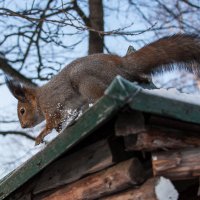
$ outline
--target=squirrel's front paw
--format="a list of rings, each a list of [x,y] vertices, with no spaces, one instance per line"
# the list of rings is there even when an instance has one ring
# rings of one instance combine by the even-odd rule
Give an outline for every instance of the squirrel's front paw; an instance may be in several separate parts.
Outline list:
[[[35,146],[40,145],[38,144],[43,143],[43,137],[39,136],[37,138],[36,136],[35,142]]]

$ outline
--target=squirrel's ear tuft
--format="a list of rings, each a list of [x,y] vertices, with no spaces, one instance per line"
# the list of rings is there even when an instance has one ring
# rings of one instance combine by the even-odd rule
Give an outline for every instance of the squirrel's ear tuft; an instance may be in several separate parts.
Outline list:
[[[24,87],[23,87],[22,83],[21,83],[18,81],[6,75],[5,76],[5,80],[6,84],[10,91],[13,95],[16,98],[21,101],[25,101],[26,99]]]

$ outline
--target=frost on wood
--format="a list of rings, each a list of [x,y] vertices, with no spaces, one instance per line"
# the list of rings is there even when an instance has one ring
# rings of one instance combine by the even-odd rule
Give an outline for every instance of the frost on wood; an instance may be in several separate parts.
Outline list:
[[[164,97],[174,100],[178,100],[179,101],[191,103],[196,105],[200,105],[200,95],[198,94],[188,94],[179,92],[177,89],[173,88],[169,89],[155,89],[151,90],[145,89],[143,91],[148,94]]]
[[[155,190],[156,196],[158,199],[159,200],[178,200],[178,196],[179,196],[177,191],[174,187],[170,180],[163,177],[160,177],[160,178],[157,183],[155,187]]]

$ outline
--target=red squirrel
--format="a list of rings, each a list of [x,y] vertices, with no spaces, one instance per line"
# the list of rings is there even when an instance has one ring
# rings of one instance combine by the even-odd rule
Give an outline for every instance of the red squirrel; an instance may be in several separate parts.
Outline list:
[[[122,57],[115,55],[99,54],[95,54],[80,58],[72,62],[64,68],[47,83],[40,87],[30,87],[11,78],[6,79],[7,86],[18,101],[18,115],[22,128],[33,127],[41,122],[41,121],[46,120],[46,125],[36,139],[36,144],[40,144],[45,136],[51,132],[53,128],[61,132],[61,126],[67,115],[66,110],[69,109],[73,110],[78,109],[87,104],[96,102],[104,93],[104,91],[115,77],[119,75],[131,81],[149,81],[144,77],[150,75],[153,70],[158,69],[170,69],[173,63],[180,67],[183,67],[191,71],[198,71],[200,63],[200,38],[194,35],[180,34],[174,35],[162,38],[145,46],[139,50]]]

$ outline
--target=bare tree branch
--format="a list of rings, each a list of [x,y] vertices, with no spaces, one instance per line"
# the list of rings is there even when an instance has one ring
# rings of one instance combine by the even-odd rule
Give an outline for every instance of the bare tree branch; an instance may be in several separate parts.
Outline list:
[[[85,14],[79,6],[77,2],[77,0],[74,0],[73,2],[73,6],[75,7],[73,7],[75,11],[76,11],[81,18],[85,24],[86,26],[90,27],[91,26],[90,21],[90,20]]]
[[[197,5],[192,3],[188,0],[182,0],[182,1],[190,6],[192,6],[192,7],[200,9],[200,6]]]
[[[32,136],[27,134],[28,133],[18,131],[14,131],[12,130],[10,131],[0,131],[0,135],[6,136],[9,135],[15,135],[22,136],[28,139],[35,141],[35,137]]]
[[[28,78],[23,75],[13,68],[11,66],[4,58],[0,57],[0,69],[4,71],[3,72],[12,77],[16,77],[17,78],[21,81],[30,85],[35,86],[37,85],[31,81],[32,80]]]

